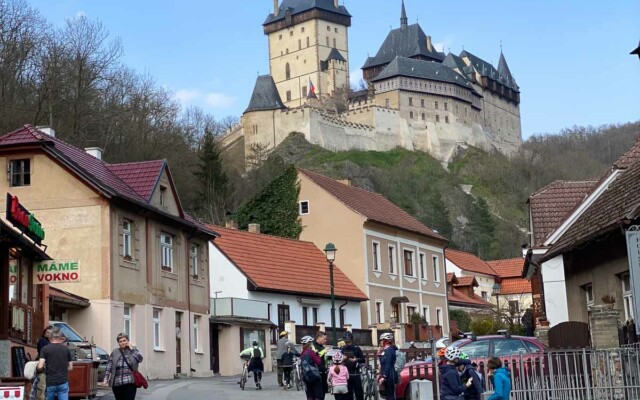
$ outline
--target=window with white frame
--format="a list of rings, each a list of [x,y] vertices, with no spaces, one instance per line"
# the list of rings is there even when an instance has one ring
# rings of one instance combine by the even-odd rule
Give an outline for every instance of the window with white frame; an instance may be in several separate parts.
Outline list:
[[[123,309],[123,331],[132,341],[132,328],[131,330],[132,322],[132,310],[133,306],[129,304],[124,304]]]
[[[195,315],[194,314],[193,329],[193,335],[194,351],[200,351],[201,349],[200,330],[199,331],[201,316]]]
[[[199,265],[198,255],[199,253],[199,245],[193,243],[191,244],[190,245],[190,265],[191,275],[196,279],[199,275],[198,267]]]
[[[404,251],[404,272],[405,276],[409,276],[412,277],[414,276],[413,259],[413,251],[405,250]]]
[[[428,307],[423,307],[422,311],[422,315],[427,324],[430,324],[430,318],[429,307],[427,306]]]
[[[434,255],[435,256],[432,256],[433,267],[434,279],[435,282],[440,282],[440,274],[439,261],[439,257]]]
[[[132,221],[127,219],[123,219],[123,255],[127,260],[131,260],[133,255],[132,242],[132,231],[133,225]]]
[[[583,288],[585,295],[586,304],[588,308],[594,305],[593,287],[591,283],[590,284],[584,285]]]
[[[443,312],[441,308],[437,308],[436,311],[436,321],[438,326],[443,326]]]
[[[420,275],[421,279],[427,279],[427,273],[425,263],[425,254],[423,253],[419,253],[419,261]]]
[[[162,233],[160,237],[161,245],[161,257],[162,269],[166,271],[173,272],[173,236],[167,233]]]
[[[395,246],[388,246],[389,262],[389,273],[392,274],[397,274],[396,269],[396,263],[395,258],[396,260],[395,250]]]
[[[19,159],[17,160],[11,160],[9,163],[10,186],[14,187],[25,186],[30,186],[30,159]]]
[[[407,322],[410,323],[411,323],[411,318],[413,314],[417,314],[417,307],[415,306],[409,306],[408,304],[407,309]]]
[[[161,318],[162,310],[154,307],[153,312],[153,342],[154,350],[162,350],[161,341]]]
[[[381,269],[381,261],[380,248],[380,244],[377,242],[372,242],[373,262],[373,270],[376,271],[380,271]]]
[[[625,314],[626,321],[634,320],[633,300],[633,296],[632,289],[630,282],[630,274],[627,272],[620,275],[620,277],[622,288],[623,305]]]
[[[383,301],[379,300],[376,300],[376,322],[382,324],[380,323],[384,323],[384,314]]]
[[[299,204],[299,214],[301,215],[305,215],[309,214],[309,201],[301,201]]]

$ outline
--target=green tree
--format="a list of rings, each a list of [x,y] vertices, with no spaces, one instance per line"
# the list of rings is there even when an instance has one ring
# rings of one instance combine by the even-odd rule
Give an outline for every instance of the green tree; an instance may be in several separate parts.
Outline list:
[[[471,326],[471,319],[468,313],[462,310],[449,310],[449,318],[457,322],[459,331],[464,332],[468,332]]]
[[[236,211],[235,215],[240,229],[246,229],[250,223],[259,223],[261,227],[261,232],[272,235],[294,239],[298,238],[302,230],[298,212],[298,197],[300,189],[295,166],[290,165],[276,178]]]
[[[221,161],[219,147],[212,132],[206,128],[199,156],[198,170],[194,174],[198,182],[196,202],[197,212],[198,216],[209,222],[220,224],[224,222],[229,188],[229,181]]]
[[[438,233],[447,238],[451,238],[453,234],[453,227],[450,221],[450,214],[446,204],[445,204],[439,191],[433,191],[426,199],[424,208],[425,212],[425,216],[422,218],[424,223],[428,226],[438,231]]]
[[[469,250],[478,255],[481,259],[488,260],[493,259],[493,255],[495,250],[493,245],[494,239],[494,223],[486,202],[483,198],[477,197],[473,203],[469,220],[468,242],[471,248]]]

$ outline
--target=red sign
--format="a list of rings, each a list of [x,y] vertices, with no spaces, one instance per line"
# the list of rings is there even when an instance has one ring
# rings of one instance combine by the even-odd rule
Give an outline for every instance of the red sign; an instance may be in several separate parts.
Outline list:
[[[34,215],[21,205],[17,196],[13,196],[7,192],[7,203],[6,210],[7,220],[19,229],[36,243],[40,245],[45,236],[45,232],[40,223],[35,217]]]

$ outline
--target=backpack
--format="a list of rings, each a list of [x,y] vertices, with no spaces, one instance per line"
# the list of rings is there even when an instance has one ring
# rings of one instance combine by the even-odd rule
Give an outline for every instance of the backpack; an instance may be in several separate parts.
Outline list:
[[[406,353],[402,351],[398,350],[396,352],[396,360],[394,366],[395,372],[396,370],[396,374],[399,378],[401,372],[403,369],[406,363]]]
[[[255,359],[261,359],[261,353],[259,348],[254,348],[253,350],[253,354],[252,358]]]
[[[320,373],[318,367],[311,361],[310,356],[306,355],[301,358],[302,376],[304,382],[308,383],[312,383],[320,379]]]

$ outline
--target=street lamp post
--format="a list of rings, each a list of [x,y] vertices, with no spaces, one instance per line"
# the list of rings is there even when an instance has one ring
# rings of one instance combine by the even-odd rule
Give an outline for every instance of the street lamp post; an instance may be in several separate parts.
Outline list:
[[[324,250],[326,257],[326,259],[329,264],[330,280],[331,302],[331,315],[332,337],[332,345],[337,345],[337,336],[335,318],[335,303],[334,288],[333,263],[335,259],[335,255],[337,250],[333,243],[327,243]]]

